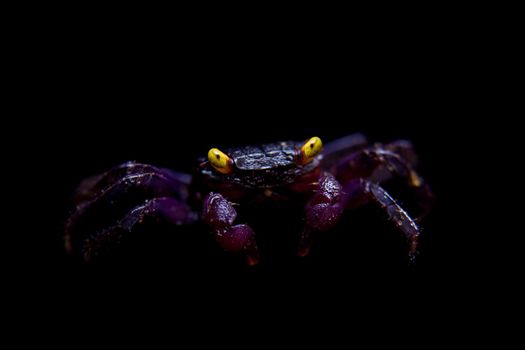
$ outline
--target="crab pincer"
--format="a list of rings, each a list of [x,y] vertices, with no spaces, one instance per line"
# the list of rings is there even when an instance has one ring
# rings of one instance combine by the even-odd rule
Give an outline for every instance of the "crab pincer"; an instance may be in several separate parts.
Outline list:
[[[251,265],[257,264],[259,260],[259,254],[254,232],[248,225],[242,224],[233,225],[236,219],[237,213],[231,203],[220,194],[211,192],[204,200],[203,219],[211,228],[216,240],[223,249],[229,252],[236,253],[240,252],[245,254],[247,263]]]

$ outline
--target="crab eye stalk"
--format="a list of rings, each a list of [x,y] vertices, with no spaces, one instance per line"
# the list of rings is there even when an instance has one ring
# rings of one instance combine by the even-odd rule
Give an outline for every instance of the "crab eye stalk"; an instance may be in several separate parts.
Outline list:
[[[318,155],[319,155],[322,150],[323,145],[321,139],[318,137],[313,137],[307,141],[301,148],[299,152],[298,159],[299,164],[304,165],[309,163]]]
[[[225,174],[229,174],[233,172],[233,160],[220,150],[216,148],[211,148],[208,153],[208,159],[211,164],[215,169],[221,173]]]

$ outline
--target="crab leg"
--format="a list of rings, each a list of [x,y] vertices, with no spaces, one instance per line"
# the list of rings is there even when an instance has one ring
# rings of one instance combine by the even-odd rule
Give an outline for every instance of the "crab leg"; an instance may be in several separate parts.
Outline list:
[[[392,142],[385,145],[384,148],[398,154],[401,158],[405,160],[410,167],[415,168],[418,163],[418,159],[417,154],[411,142],[407,140],[397,140]]]
[[[176,225],[188,224],[194,222],[197,218],[197,214],[191,211],[187,205],[175,199],[164,197],[148,200],[143,204],[135,207],[115,225],[100,231],[83,240],[81,247],[81,253],[85,261],[88,262],[105,250],[109,249],[115,244],[119,242],[127,232],[131,232],[136,226],[142,223],[147,218],[154,218],[164,220],[169,223]],[[66,239],[66,248],[72,249],[72,242]]]
[[[420,207],[421,211],[420,218],[424,217],[430,210],[433,200],[433,195],[429,185],[417,174],[413,167],[416,161],[415,155],[411,146],[407,141],[399,141],[382,147],[377,146],[373,148],[368,148],[356,151],[343,158],[335,168],[335,173],[338,180],[343,184],[356,179],[363,178],[373,182],[382,183],[395,176],[403,179],[408,188],[412,190]]]
[[[367,146],[368,142],[367,138],[362,134],[356,133],[337,139],[326,144],[323,148],[323,162],[325,170],[331,170],[333,166],[338,164],[342,156]]]
[[[81,203],[92,199],[112,185],[122,179],[130,175],[151,174],[156,174],[170,180],[174,190],[182,194],[191,181],[191,176],[187,174],[181,173],[168,169],[155,167],[151,165],[130,161],[115,167],[101,174],[90,177],[82,181],[76,190],[74,199],[76,204],[81,204]]]
[[[374,203],[383,209],[409,242],[409,257],[414,260],[417,250],[417,243],[420,232],[418,227],[414,221],[394,200],[383,188],[366,180],[360,179],[353,180],[349,182],[342,188],[338,181],[330,174],[326,173],[320,178],[318,189],[315,194],[308,202],[305,207],[306,217],[306,225],[300,238],[299,249],[298,255],[303,256],[307,255],[310,249],[313,232],[320,232],[328,230],[334,227],[338,222],[345,208],[355,208],[370,203]]]
[[[65,223],[65,244],[68,251],[73,252],[82,251],[85,240],[96,242],[103,242],[105,237],[116,237],[111,231],[122,231],[120,225],[112,226],[115,222],[123,222],[127,216],[137,212],[138,208],[144,208],[146,213],[157,213],[152,208],[154,202],[150,201],[157,197],[165,197],[170,199],[171,207],[185,208],[182,213],[186,212],[185,202],[187,197],[187,180],[189,176],[180,174],[148,165],[128,162],[107,172],[84,181],[77,190],[77,207]],[[102,232],[99,240],[93,238]],[[159,205],[166,203],[166,200],[159,201]],[[93,243],[93,246],[102,247],[97,243]],[[174,203],[179,203],[176,207]],[[108,238],[108,242],[112,240]]]
[[[80,204],[66,222],[65,230],[67,236],[79,225],[89,222],[95,225],[110,222],[121,217],[124,213],[147,199],[158,197],[178,197],[178,192],[176,188],[177,183],[160,173],[145,173],[143,174],[129,175],[117,181],[102,191],[91,199]],[[114,205],[116,202],[124,204],[119,206]]]
[[[417,251],[418,238],[420,234],[420,230],[414,220],[409,216],[405,210],[398,205],[395,201],[382,187],[363,179],[359,179],[348,182],[345,186],[344,185],[342,203],[345,208],[354,208],[369,203],[377,204],[382,210],[386,212],[389,218],[398,228],[402,232],[409,244],[409,256],[411,260],[415,259]]]

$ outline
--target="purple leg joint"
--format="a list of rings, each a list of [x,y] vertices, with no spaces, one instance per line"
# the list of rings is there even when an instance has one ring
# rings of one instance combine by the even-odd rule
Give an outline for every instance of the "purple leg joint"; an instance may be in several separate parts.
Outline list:
[[[233,225],[237,215],[236,211],[228,200],[218,193],[211,193],[205,198],[203,212],[203,219],[212,229],[212,231],[217,241],[222,248],[227,251],[236,253],[240,252],[244,253],[248,264],[253,265],[257,264],[259,260],[259,255],[254,232],[249,226],[243,224]]]
[[[314,231],[326,231],[336,226],[342,214],[343,208],[340,202],[341,192],[341,186],[332,174],[326,173],[321,176],[316,194],[309,200],[305,207],[306,221],[306,226],[300,238],[298,255],[303,256],[308,255],[311,244],[311,233]]]

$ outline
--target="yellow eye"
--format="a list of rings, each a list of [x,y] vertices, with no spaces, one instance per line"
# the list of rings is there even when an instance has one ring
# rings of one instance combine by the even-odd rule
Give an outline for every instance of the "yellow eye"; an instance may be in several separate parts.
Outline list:
[[[227,155],[216,148],[211,148],[208,153],[208,159],[212,166],[218,171],[224,174],[230,174],[233,170],[233,161]]]
[[[301,147],[299,157],[299,164],[304,165],[309,163],[318,155],[319,155],[322,150],[323,145],[321,139],[318,137],[312,137]]]

